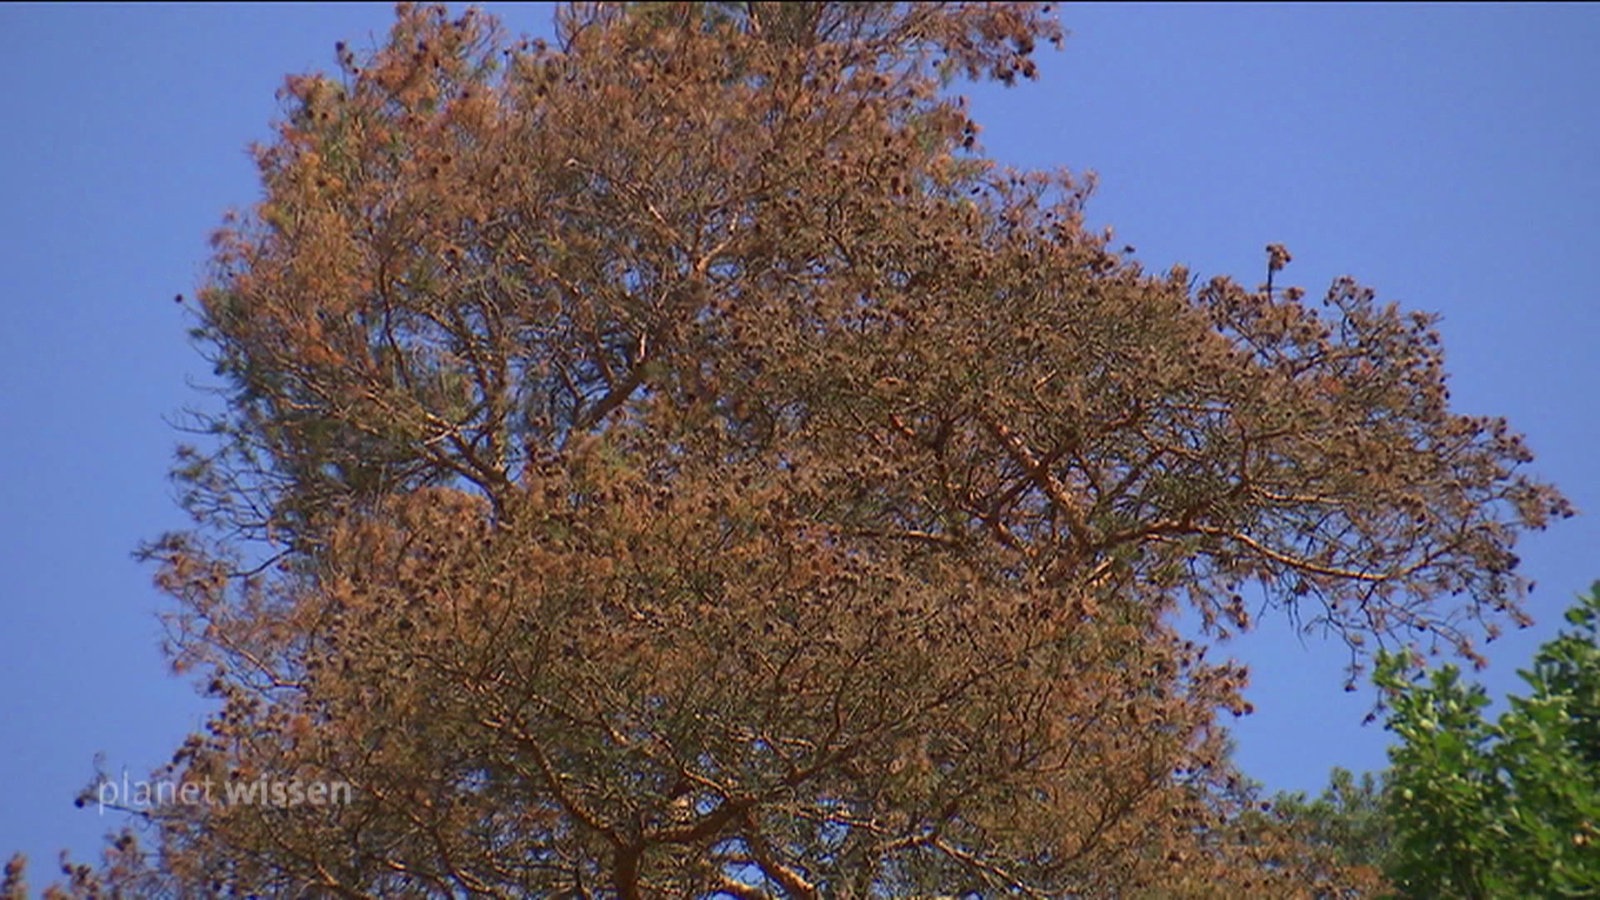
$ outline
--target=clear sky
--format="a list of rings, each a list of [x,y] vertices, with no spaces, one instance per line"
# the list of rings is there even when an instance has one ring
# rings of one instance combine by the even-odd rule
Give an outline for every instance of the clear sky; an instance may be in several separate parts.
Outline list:
[[[1600,5],[1228,5],[1066,6],[1067,49],[1044,55],[1039,83],[970,90],[988,152],[1011,164],[1097,170],[1102,188],[1089,210],[1094,226],[1112,225],[1151,270],[1182,262],[1199,275],[1232,274],[1251,287],[1263,277],[1265,243],[1285,242],[1295,257],[1282,280],[1319,293],[1335,275],[1350,274],[1406,306],[1440,312],[1458,409],[1507,416],[1531,438],[1537,472],[1563,486],[1583,511],[1600,512],[1594,448],[1600,447],[1600,311]],[[162,601],[129,553],[141,539],[184,524],[164,476],[177,435],[164,421],[201,398],[186,386],[211,374],[185,337],[186,320],[172,296],[195,289],[207,256],[206,239],[227,207],[253,203],[258,189],[244,146],[268,135],[283,74],[331,66],[334,41],[372,46],[390,22],[389,5],[75,6],[0,4],[0,249],[0,568],[0,857],[20,848],[34,858],[37,885],[63,845],[83,852],[115,821],[71,807],[101,751],[111,772],[147,773],[199,723],[205,708],[185,681],[168,676],[158,650]],[[1227,648],[1254,666],[1256,713],[1236,725],[1242,767],[1272,787],[1314,789],[1332,767],[1381,768],[1387,733],[1360,724],[1372,696],[1341,692],[1342,649],[1271,624]],[[1600,576],[1600,519],[1586,514],[1525,542],[1525,570],[1540,583],[1532,608],[1541,624],[1490,646],[1493,693],[1506,691],[1573,595]],[[548,8],[489,6],[516,32],[548,31]]]

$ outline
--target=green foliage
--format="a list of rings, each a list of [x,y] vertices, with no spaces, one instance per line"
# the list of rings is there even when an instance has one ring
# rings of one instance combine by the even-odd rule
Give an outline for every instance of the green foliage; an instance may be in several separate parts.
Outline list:
[[[1337,865],[1382,871],[1391,857],[1393,831],[1384,806],[1385,782],[1381,775],[1362,773],[1359,777],[1344,768],[1334,768],[1328,787],[1316,799],[1309,799],[1304,792],[1281,793],[1275,796],[1270,805],[1276,816],[1289,825],[1296,837],[1312,848],[1326,850]]]
[[[1600,897],[1600,586],[1599,582],[1564,617],[1572,627],[1540,648],[1530,669],[1518,672],[1529,687],[1528,696],[1508,698],[1508,710],[1492,723],[1483,714],[1491,702],[1482,687],[1464,682],[1456,666],[1420,671],[1406,654],[1380,654],[1374,681],[1389,694],[1388,728],[1399,736],[1387,772],[1357,776],[1336,767],[1328,788],[1314,801],[1301,792],[1277,794],[1270,805],[1273,813],[1312,858],[1356,872],[1382,872],[1399,897]]]
[[[1389,725],[1402,742],[1390,751],[1392,765],[1384,803],[1396,837],[1388,873],[1404,896],[1433,897],[1595,896],[1600,890],[1600,661],[1600,586],[1599,582],[1566,616],[1576,630],[1563,633],[1540,649],[1531,670],[1519,672],[1530,688],[1529,696],[1510,698],[1509,709],[1491,724],[1482,713],[1490,701],[1480,686],[1463,684],[1455,666],[1411,675],[1406,655],[1382,654],[1375,681],[1392,695]]]

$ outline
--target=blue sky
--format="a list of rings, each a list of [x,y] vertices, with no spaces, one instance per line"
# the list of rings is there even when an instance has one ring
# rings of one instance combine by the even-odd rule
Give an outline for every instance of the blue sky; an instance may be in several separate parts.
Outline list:
[[[1600,5],[1227,5],[1066,6],[1067,49],[1044,56],[1040,83],[970,90],[988,152],[1005,162],[1099,172],[1091,224],[1112,227],[1151,270],[1183,262],[1199,275],[1231,274],[1252,287],[1263,276],[1265,243],[1285,242],[1295,259],[1281,280],[1319,292],[1335,275],[1350,274],[1406,306],[1440,312],[1458,409],[1506,416],[1529,436],[1539,474],[1562,485],[1583,511],[1600,511],[1592,448],[1600,445],[1600,312]],[[245,144],[267,136],[283,74],[331,66],[334,41],[371,46],[391,20],[388,4],[261,6],[69,6],[0,4],[0,282],[6,311],[0,346],[0,704],[0,856],[25,849],[44,876],[60,847],[88,850],[113,820],[71,807],[99,752],[135,777],[160,763],[205,712],[188,683],[168,675],[158,651],[161,600],[129,553],[141,539],[184,524],[164,476],[177,435],[164,421],[200,398],[186,386],[210,373],[185,336],[186,320],[172,296],[194,290],[206,263],[206,239],[226,208],[251,204],[258,192]],[[1387,733],[1360,724],[1371,696],[1341,691],[1342,648],[1294,633],[1275,620],[1226,648],[1253,665],[1256,714],[1236,724],[1242,767],[1273,787],[1314,789],[1332,766],[1381,767]],[[1532,608],[1541,624],[1491,645],[1490,691],[1504,693],[1573,595],[1600,576],[1600,520],[1585,514],[1525,542],[1525,570],[1540,583]],[[548,8],[490,6],[516,32],[548,29]]]

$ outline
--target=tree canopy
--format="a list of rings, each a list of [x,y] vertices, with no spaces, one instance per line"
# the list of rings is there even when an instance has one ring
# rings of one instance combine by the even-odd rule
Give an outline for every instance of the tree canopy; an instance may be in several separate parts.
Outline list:
[[[1528,696],[1510,698],[1509,708],[1492,723],[1482,716],[1489,699],[1481,686],[1462,684],[1459,671],[1450,665],[1429,673],[1409,674],[1403,656],[1384,656],[1377,672],[1378,682],[1395,694],[1389,724],[1401,741],[1392,751],[1386,804],[1395,837],[1389,868],[1394,882],[1408,897],[1593,896],[1600,891],[1600,587],[1599,583],[1566,614],[1573,628],[1540,647],[1531,668],[1519,673],[1529,688]]]
[[[265,198],[220,231],[194,334],[220,376],[223,408],[198,422],[210,441],[183,451],[177,473],[197,526],[148,548],[170,595],[173,663],[199,675],[222,709],[160,776],[182,783],[317,780],[354,784],[351,803],[314,807],[164,804],[137,811],[155,842],[124,836],[99,869],[73,868],[67,891],[295,896],[831,896],[1311,893],[1359,883],[1362,876],[1248,815],[1217,714],[1245,712],[1244,672],[1176,632],[1171,614],[1187,603],[1215,634],[1249,627],[1244,589],[1338,630],[1359,653],[1373,637],[1433,640],[1471,657],[1473,634],[1522,617],[1515,537],[1569,511],[1559,493],[1521,473],[1531,454],[1502,420],[1453,413],[1433,318],[1402,310],[1343,278],[1315,306],[1301,290],[1146,271],[1082,225],[1087,185],[1066,174],[1007,170],[983,156],[955,78],[1031,79],[1037,47],[1062,38],[1048,8],[1029,4],[664,4],[567,6],[555,45],[507,39],[489,16],[402,5],[387,45],[363,58],[340,45],[338,73],[289,78],[276,139],[256,150]]]
[[[1336,863],[1382,873],[1394,896],[1421,898],[1562,897],[1594,896],[1600,885],[1600,713],[1600,583],[1566,612],[1573,630],[1560,633],[1538,650],[1530,669],[1519,672],[1530,692],[1509,698],[1509,707],[1493,722],[1483,715],[1490,701],[1483,687],[1462,682],[1460,670],[1450,664],[1431,671],[1418,667],[1409,653],[1382,653],[1374,679],[1389,697],[1386,727],[1397,734],[1387,771],[1356,776],[1336,768],[1329,788],[1313,802],[1301,794],[1278,794],[1267,807],[1289,836]]]

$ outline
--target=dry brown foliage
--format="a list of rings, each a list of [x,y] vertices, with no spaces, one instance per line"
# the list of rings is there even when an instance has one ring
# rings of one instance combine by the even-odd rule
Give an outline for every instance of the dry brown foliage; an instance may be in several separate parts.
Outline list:
[[[289,79],[278,140],[258,150],[266,199],[220,234],[196,332],[226,381],[217,452],[186,451],[181,475],[201,527],[150,549],[181,609],[172,619],[176,664],[202,672],[225,708],[174,757],[171,779],[327,778],[356,785],[350,805],[284,810],[245,805],[146,809],[156,848],[113,847],[115,872],[77,871],[77,891],[284,896],[1276,896],[1362,889],[1365,876],[1337,871],[1244,811],[1217,711],[1244,712],[1244,674],[1172,632],[1169,613],[1188,602],[1217,633],[1248,627],[1247,584],[1351,641],[1426,633],[1466,654],[1477,626],[1520,615],[1514,537],[1568,511],[1558,493],[1517,473],[1529,453],[1503,422],[1453,414],[1431,318],[1385,306],[1351,280],[1334,284],[1319,311],[1289,291],[1145,273],[1081,227],[1084,187],[1067,176],[1003,171],[979,155],[963,104],[940,90],[950,77],[1032,78],[1035,46],[1061,39],[1047,9],[1025,4],[667,4],[568,7],[556,46],[508,43],[485,15],[402,6],[388,46],[366,60],[340,49],[341,74]]]

